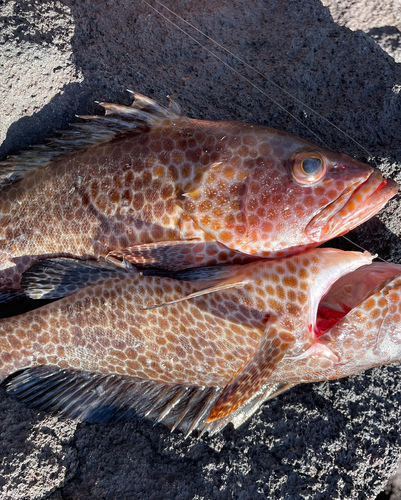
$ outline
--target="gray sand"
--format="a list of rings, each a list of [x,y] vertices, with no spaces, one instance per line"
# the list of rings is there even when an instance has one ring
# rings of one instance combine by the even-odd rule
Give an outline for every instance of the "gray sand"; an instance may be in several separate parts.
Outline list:
[[[383,490],[400,457],[401,373],[399,366],[377,368],[341,381],[298,387],[267,404],[238,431],[229,427],[220,435],[198,441],[141,420],[117,425],[79,424],[25,408],[0,390],[0,497],[5,500],[22,499],[82,500],[87,499],[253,499],[261,498],[294,499],[372,499]],[[74,120],[74,114],[100,112],[95,99],[129,104],[128,87],[165,103],[167,94],[173,95],[190,117],[245,120],[286,130],[328,147],[366,159],[368,154],[345,135],[297,104],[242,63],[213,46],[206,37],[178,23],[258,87],[262,93],[153,11],[141,0],[42,0],[6,0],[0,3],[0,92],[2,107],[0,126],[0,157],[37,143]],[[332,13],[317,0],[292,1],[224,0],[220,2],[169,0],[168,5],[260,71],[337,125],[369,151],[385,174],[401,182],[401,88],[400,9],[395,2],[325,1]],[[401,262],[400,197],[395,199],[376,217],[348,235],[354,242],[392,262]],[[272,102],[271,98],[302,121],[303,125]],[[351,249],[356,248],[340,239],[332,244]],[[304,126],[316,132],[315,138]]]

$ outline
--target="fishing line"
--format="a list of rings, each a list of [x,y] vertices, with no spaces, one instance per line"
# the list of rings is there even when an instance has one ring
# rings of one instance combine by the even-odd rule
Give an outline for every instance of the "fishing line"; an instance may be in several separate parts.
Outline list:
[[[299,99],[290,92],[269,78],[226,47],[178,14],[165,5],[159,0],[153,0],[159,5],[165,9],[170,13],[227,53],[240,62],[246,67],[288,96],[295,102],[299,104],[349,139],[360,148],[362,149],[369,159],[373,161],[377,168],[376,161],[372,154],[365,147],[339,127]],[[243,75],[200,42],[162,13],[154,7],[146,0],[141,0],[149,7],[195,42],[231,70],[242,79],[253,86],[256,90],[260,92],[272,102],[304,127],[317,138],[323,144],[327,147],[329,146],[313,131],[282,106],[275,100],[249,79]]]
[[[365,251],[369,251],[367,250],[361,246],[343,235],[341,237],[343,238],[350,243],[354,245],[358,248]],[[389,262],[383,259],[377,255],[376,255],[375,259],[376,258],[381,261],[384,262],[389,263]]]
[[[220,61],[223,65],[227,67],[239,77],[248,83],[288,115],[306,129],[326,147],[330,147],[312,130],[281,105],[273,98],[267,94],[264,90],[259,87],[225,61],[218,55],[207,47],[170,19],[147,2],[147,0],[141,0],[147,5],[176,28],[186,35],[189,38],[196,43],[215,58]],[[191,26],[191,24],[172,11],[171,12],[175,15]],[[242,62],[241,59],[225,49],[229,53],[238,60]],[[218,45],[220,45],[211,38],[206,35],[205,36]],[[194,26],[193,28],[201,33],[203,33]],[[161,5],[170,11],[169,9],[159,2]],[[270,82],[267,78],[262,75],[266,80]],[[280,88],[276,83],[275,85]]]
[[[159,5],[165,9],[170,13],[227,53],[258,75],[277,88],[296,102],[334,128],[363,150],[368,157],[372,160],[377,168],[376,160],[368,150],[352,137],[336,125],[275,82],[259,71],[240,57],[188,21],[165,5],[159,0],[153,0]],[[327,144],[312,130],[258,86],[248,78],[242,74],[225,61],[217,54],[207,47],[152,5],[146,0],[142,0],[146,5],[173,26],[218,60],[243,80],[249,84],[277,106],[280,109],[305,128],[324,145],[329,148]],[[343,235],[342,237],[347,241],[364,251],[369,251],[364,248]],[[383,258],[376,257],[382,261],[386,262]]]

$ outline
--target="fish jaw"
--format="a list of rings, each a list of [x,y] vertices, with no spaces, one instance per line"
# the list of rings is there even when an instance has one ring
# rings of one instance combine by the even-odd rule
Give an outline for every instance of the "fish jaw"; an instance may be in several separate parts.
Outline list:
[[[291,354],[295,355],[305,351],[305,348],[314,344],[316,340],[317,320],[318,307],[320,302],[332,285],[344,276],[372,262],[373,256],[368,252],[348,252],[336,249],[325,248],[310,251],[292,258],[304,262],[304,255],[310,254],[312,259],[311,263],[304,268],[309,274],[308,300],[304,310],[306,311],[305,334],[300,336],[295,344]]]
[[[398,275],[388,278],[381,283],[357,306],[353,309],[336,325],[319,339],[339,357],[339,362],[327,377],[331,379],[348,376],[364,371],[373,367],[398,362],[401,358],[401,268]]]
[[[344,234],[371,218],[398,192],[398,186],[396,182],[391,179],[384,179],[378,169],[373,169],[371,173],[367,179],[362,178],[359,182],[345,189],[337,199],[326,207],[310,221],[305,230],[306,235],[313,241],[321,242]]]
[[[332,320],[337,322],[329,330],[322,334],[318,327],[315,343],[309,348],[297,355],[283,359],[271,377],[272,382],[278,381],[292,384],[335,379],[353,375],[371,368],[399,361],[401,357],[401,266],[393,264],[375,262],[361,267],[348,275],[346,274],[336,282],[319,304],[334,312]],[[352,285],[350,290],[342,292],[339,287]]]

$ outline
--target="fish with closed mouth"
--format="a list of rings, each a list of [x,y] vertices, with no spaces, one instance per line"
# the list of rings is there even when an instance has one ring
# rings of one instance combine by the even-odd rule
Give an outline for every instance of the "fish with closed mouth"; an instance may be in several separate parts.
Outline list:
[[[399,293],[401,265],[371,262],[371,254],[321,248],[309,250],[298,255],[271,260],[264,259],[244,265],[214,266],[178,271],[120,269],[110,263],[88,262],[62,258],[39,262],[25,273],[22,284],[28,296],[64,297],[50,304],[22,315],[0,320],[0,376],[2,381],[17,371],[23,371],[8,382],[8,391],[25,401],[43,408],[55,408],[70,416],[90,420],[120,418],[134,411],[186,432],[194,430],[217,432],[229,422],[239,425],[267,399],[299,383],[341,377],[398,359],[401,342],[400,321],[401,297]]]
[[[87,116],[85,121],[48,146],[37,147],[0,163],[2,187],[0,193],[0,290],[19,288],[21,273],[37,261],[48,257],[71,256],[86,259],[108,258],[117,263],[124,259],[134,264],[176,270],[195,266],[248,262],[261,257],[274,258],[299,252],[347,232],[374,215],[397,192],[398,186],[392,179],[383,179],[379,170],[345,155],[328,151],[300,138],[267,127],[232,121],[203,121],[185,117],[173,101],[168,109],[146,97],[136,93],[131,107],[101,102],[106,111],[104,116]]]

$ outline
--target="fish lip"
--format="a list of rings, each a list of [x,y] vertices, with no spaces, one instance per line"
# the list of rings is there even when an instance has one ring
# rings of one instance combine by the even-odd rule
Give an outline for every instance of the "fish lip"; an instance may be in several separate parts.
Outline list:
[[[398,191],[399,186],[394,180],[383,178],[379,169],[372,169],[370,175],[356,184],[347,187],[333,202],[326,206],[316,215],[309,222],[305,229],[305,234],[313,241],[322,242],[335,237],[341,236],[370,218],[380,211],[387,201],[393,197]],[[344,197],[344,203],[340,204],[334,214],[330,212],[330,208],[338,204],[340,199]]]

